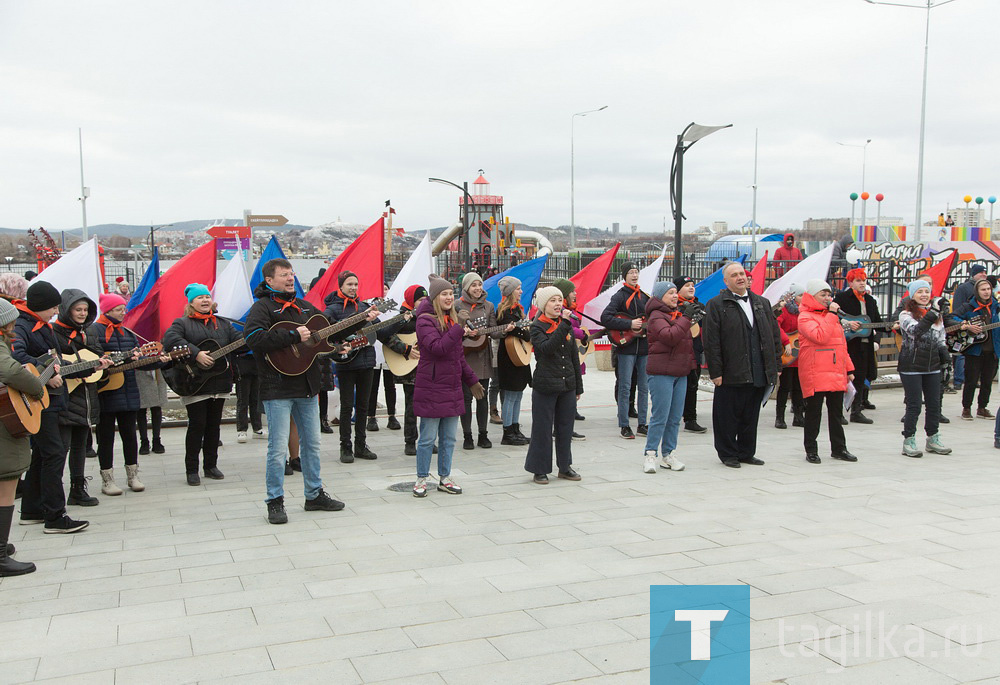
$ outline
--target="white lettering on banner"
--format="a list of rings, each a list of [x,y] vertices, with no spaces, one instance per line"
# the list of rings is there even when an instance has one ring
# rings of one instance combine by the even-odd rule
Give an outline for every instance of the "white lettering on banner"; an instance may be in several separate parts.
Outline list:
[[[675,621],[682,622],[689,622],[691,627],[691,660],[711,660],[711,623],[723,621],[728,614],[729,610],[675,610],[674,615]]]

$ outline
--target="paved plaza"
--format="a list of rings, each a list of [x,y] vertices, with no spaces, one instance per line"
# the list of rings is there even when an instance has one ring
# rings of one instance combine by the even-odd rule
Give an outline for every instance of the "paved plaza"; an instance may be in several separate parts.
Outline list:
[[[772,404],[762,414],[758,455],[767,465],[723,468],[712,449],[712,434],[681,434],[682,472],[642,473],[642,442],[620,440],[610,400],[613,374],[591,370],[581,408],[586,441],[574,443],[574,463],[584,480],[535,486],[522,468],[525,447],[501,447],[499,426],[492,426],[493,450],[456,451],[454,477],[466,490],[460,497],[432,491],[422,501],[388,487],[414,478],[414,459],[402,456],[402,434],[384,429],[369,436],[378,461],[340,464],[336,435],[323,436],[323,475],[330,493],[348,504],[340,513],[304,512],[300,473],[285,479],[289,524],[271,527],[265,520],[263,477],[266,440],[237,445],[234,426],[224,426],[223,481],[188,487],[183,476],[183,428],[165,430],[166,454],[140,458],[146,492],[101,498],[100,507],[69,510],[92,524],[78,535],[44,536],[40,526],[13,526],[19,559],[37,562],[36,574],[0,580],[0,682],[94,683],[292,683],[315,678],[327,683],[649,683],[649,585],[742,584],[752,586],[752,682],[918,684],[1000,682],[1000,450],[993,449],[991,421],[960,422],[958,396],[944,398],[952,423],[942,431],[954,454],[911,459],[900,455],[901,389],[873,391],[875,426],[849,426],[848,447],[861,458],[856,464],[833,461],[821,434],[821,466],[805,463],[800,429],[774,430]],[[702,422],[711,425],[711,393],[701,392],[698,401]],[[528,396],[521,424],[531,425]]]

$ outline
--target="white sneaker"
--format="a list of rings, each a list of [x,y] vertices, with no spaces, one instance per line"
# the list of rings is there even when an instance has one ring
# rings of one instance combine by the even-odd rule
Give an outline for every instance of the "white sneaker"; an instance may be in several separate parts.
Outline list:
[[[254,431],[253,435],[253,439],[266,439],[267,435],[266,430],[263,429],[259,431]]]
[[[248,435],[246,431],[239,431],[237,434],[237,442],[242,444],[248,442]]]
[[[424,497],[427,493],[426,478],[417,478],[413,488],[413,497]]]
[[[661,456],[660,467],[676,471],[684,471],[685,465],[678,460],[671,454],[666,454]]]
[[[644,468],[643,466],[644,473],[651,474],[656,473],[657,471],[656,452],[644,452]]]

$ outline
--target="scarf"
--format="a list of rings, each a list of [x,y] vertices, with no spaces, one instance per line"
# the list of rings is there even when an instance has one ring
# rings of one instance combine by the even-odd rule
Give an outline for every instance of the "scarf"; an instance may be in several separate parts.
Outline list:
[[[103,313],[97,320],[97,322],[106,326],[106,332],[105,336],[106,342],[110,341],[113,334],[116,333],[123,338],[125,337],[124,328],[121,322],[116,323],[105,315]]]
[[[477,306],[481,306],[485,307],[486,293],[484,289],[483,295],[478,298],[472,300],[470,295],[469,297],[467,292],[463,294],[460,300],[469,306],[470,315],[474,311]],[[467,297],[471,298],[467,299]]]
[[[863,302],[865,301],[866,293],[860,293],[856,290],[852,288],[851,287],[851,291],[854,295],[859,301]]]
[[[985,310],[985,316],[988,321],[992,317],[991,306],[991,302],[987,301],[982,303],[973,310],[973,314],[981,310]],[[979,298],[976,296],[976,302],[980,302]]]
[[[626,311],[635,298],[641,294],[641,290],[638,285],[634,286],[630,285],[627,283],[623,283],[623,288],[633,291],[626,301],[625,305]]]
[[[74,340],[77,336],[79,332],[84,343],[86,343],[86,336],[83,330],[74,325],[64,323],[62,320],[57,319],[55,323],[61,327],[71,331],[67,336],[69,340]]]
[[[37,321],[32,329],[33,333],[44,327],[48,327],[52,331],[52,326],[48,322],[43,320],[33,311],[29,309],[23,301],[18,300],[14,303],[16,308],[20,311],[28,314]]]
[[[359,301],[357,297],[352,298],[345,295],[338,289],[336,292],[337,297],[338,297],[342,300],[345,313],[349,302],[355,306],[356,311],[360,311]]]
[[[217,319],[214,313],[210,312],[206,314],[202,314],[198,312],[194,312],[189,315],[189,318],[202,321],[205,323],[206,327],[211,323],[215,329],[218,329]]]
[[[559,325],[559,321],[554,320],[543,314],[539,316],[539,320],[550,325],[545,332],[547,334],[551,334],[557,329]]]

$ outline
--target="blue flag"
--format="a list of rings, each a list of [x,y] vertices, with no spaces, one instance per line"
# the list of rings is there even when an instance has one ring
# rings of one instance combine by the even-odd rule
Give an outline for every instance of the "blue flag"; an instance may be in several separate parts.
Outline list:
[[[263,251],[253,270],[249,281],[251,292],[255,292],[258,285],[263,281],[262,266],[270,260],[276,258],[287,259],[275,235],[272,235],[271,239]],[[300,298],[304,297],[304,292],[297,276],[295,278],[295,288],[296,296]],[[245,322],[246,312],[240,320]]]
[[[130,311],[139,305],[143,302],[158,279],[160,274],[160,269],[158,247],[154,246],[152,259],[146,270],[135,291],[129,300],[126,306],[126,312]]]
[[[498,283],[505,276],[512,276],[519,279],[522,285],[521,303],[526,313],[529,311],[544,268],[549,255],[545,255],[519,264],[493,276],[486,280],[483,285],[488,300],[498,308],[502,298]]]
[[[723,278],[723,267],[709,275],[695,286],[695,295],[698,300],[704,303],[718,295],[725,286]],[[747,255],[743,254],[736,261],[742,264],[744,263]]]

